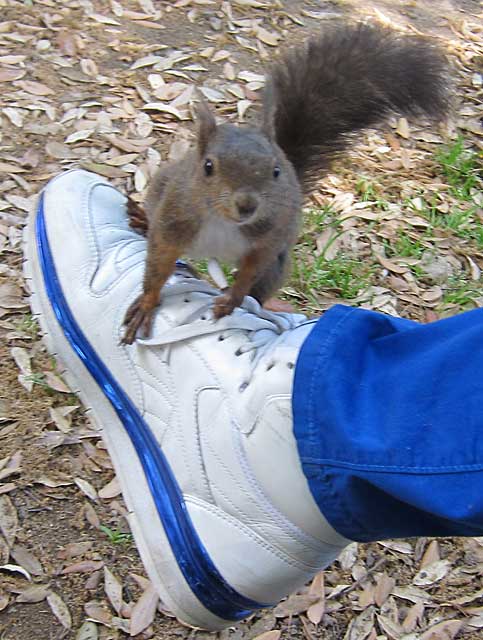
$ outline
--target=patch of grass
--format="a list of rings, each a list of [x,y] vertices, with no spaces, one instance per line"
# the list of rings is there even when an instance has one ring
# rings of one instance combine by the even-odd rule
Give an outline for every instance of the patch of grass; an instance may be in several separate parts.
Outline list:
[[[356,297],[360,291],[368,287],[370,283],[371,272],[361,261],[350,258],[342,253],[330,261],[321,256],[315,259],[312,264],[308,264],[304,256],[299,255],[295,261],[294,272],[294,278],[297,282],[297,287],[309,298],[313,297],[313,291],[320,292],[330,290],[337,292],[342,298],[349,299]]]
[[[393,256],[420,259],[425,249],[424,245],[419,238],[414,239],[406,232],[400,229],[394,242],[385,241],[384,244],[386,254],[389,258]]]
[[[104,525],[100,525],[100,529],[107,537],[110,543],[116,545],[130,543],[133,538],[131,533],[122,532],[117,529],[114,530]]]
[[[53,391],[53,390],[49,385],[46,380],[45,376],[43,373],[37,372],[25,377],[26,380],[30,381],[35,385],[41,386],[42,387],[51,391]]]
[[[443,296],[443,303],[456,305],[462,310],[466,310],[477,306],[477,299],[482,297],[481,283],[476,282],[468,279],[460,274],[453,276],[448,279],[447,286]]]
[[[208,266],[208,259],[203,259],[196,262],[192,265],[197,272],[204,278],[209,277]],[[232,285],[234,280],[233,273],[233,266],[220,262],[219,263],[220,265],[229,285]]]
[[[460,238],[472,241],[476,244],[479,249],[483,249],[483,224],[479,218],[475,215],[477,211],[477,207],[473,206],[466,209],[455,208],[446,214],[440,212],[433,206],[429,206],[423,213],[433,227],[437,227],[451,231]]]
[[[360,197],[363,202],[374,202],[376,207],[382,210],[387,210],[389,206],[388,201],[380,197],[378,190],[373,183],[369,182],[367,179],[363,178],[356,183],[356,191]]]
[[[39,332],[39,326],[37,322],[34,317],[29,313],[25,313],[22,317],[17,326],[18,331],[30,335],[34,339],[38,338]]]
[[[471,150],[465,149],[464,139],[460,136],[457,141],[444,149],[436,155],[436,159],[440,165],[450,187],[450,192],[459,199],[467,200],[471,199],[471,190],[475,188],[479,182],[477,173],[481,172],[481,165],[477,153]]]
[[[418,264],[413,264],[415,265],[408,265],[411,272],[415,277],[417,280],[427,279],[427,275],[422,267]]]
[[[341,222],[337,218],[337,213],[328,205],[318,208],[312,208],[304,210],[304,219],[302,231],[302,239],[313,239],[313,234],[318,234],[328,228],[338,228],[341,226]]]

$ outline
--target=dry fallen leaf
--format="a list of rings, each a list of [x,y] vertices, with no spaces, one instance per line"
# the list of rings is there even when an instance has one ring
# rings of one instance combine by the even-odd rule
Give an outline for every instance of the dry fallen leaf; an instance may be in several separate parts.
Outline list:
[[[10,548],[5,539],[1,534],[0,537],[0,564],[7,564],[10,556]]]
[[[413,580],[413,584],[417,586],[426,586],[431,585],[439,581],[445,577],[451,567],[449,560],[439,560],[421,569],[416,575]]]
[[[253,640],[279,640],[281,635],[281,631],[279,630],[270,630],[258,635],[253,638]]]
[[[395,586],[396,582],[394,578],[388,576],[385,572],[380,575],[376,581],[376,587],[374,593],[374,597],[376,605],[380,607],[384,604]]]
[[[55,374],[51,371],[44,371],[45,380],[48,386],[52,389],[61,393],[72,393],[68,386],[64,382],[59,376]]]
[[[13,546],[16,537],[18,526],[18,517],[16,509],[13,503],[9,497],[5,495],[0,495],[0,530],[9,546]]]
[[[31,392],[33,387],[31,360],[29,351],[22,347],[13,347],[11,350],[11,354],[21,372],[18,377],[19,381],[28,392]]]
[[[320,596],[312,594],[301,595],[297,594],[293,594],[276,606],[274,610],[274,615],[277,617],[285,617],[293,615],[297,615],[308,610],[308,608],[320,599]]]
[[[69,610],[66,605],[62,599],[59,595],[52,591],[47,595],[47,601],[53,613],[65,629],[70,629],[72,625],[72,621],[71,616]]]
[[[78,631],[75,640],[98,640],[99,636],[98,632],[98,628],[95,622],[89,621],[85,621],[81,626]]]
[[[31,574],[36,576],[40,576],[43,574],[43,570],[42,566],[39,561],[32,552],[31,552],[25,547],[21,545],[14,545],[11,551],[11,554],[15,561],[25,569]]]
[[[432,600],[431,596],[425,591],[417,587],[410,585],[406,585],[408,586],[396,587],[392,590],[392,595],[414,603],[432,604]]]
[[[159,596],[156,590],[152,584],[143,592],[143,593],[132,609],[130,625],[130,635],[134,636],[140,633],[149,626],[153,622],[156,612],[157,605],[159,600]]]
[[[384,633],[392,640],[399,640],[403,637],[404,632],[401,626],[392,618],[388,616],[381,614],[376,614],[377,621],[379,626]]]
[[[96,489],[87,481],[81,478],[74,478],[75,483],[83,493],[93,501],[97,501],[97,497],[98,498]]]
[[[0,67],[0,82],[9,82],[17,80],[24,77],[26,73],[26,69],[16,69]]]
[[[43,601],[49,593],[49,586],[47,585],[37,584],[20,591],[16,598],[16,602],[23,603],[35,603]]]
[[[57,555],[61,559],[70,559],[79,555],[83,555],[91,549],[94,543],[90,541],[83,541],[81,542],[68,543],[63,549],[61,549]]]
[[[317,602],[309,606],[306,613],[308,618],[312,623],[316,625],[320,623],[323,617],[325,610],[325,598],[322,598]]]
[[[1,570],[14,573],[19,573],[21,574],[30,581],[31,577],[29,573],[24,568],[19,565],[17,565],[8,563],[1,566],[0,565],[0,570]]]
[[[118,579],[114,575],[105,565],[104,567],[104,589],[107,596],[109,600],[115,611],[120,615],[123,604],[122,590],[122,586]]]
[[[372,606],[366,609],[356,617],[352,619],[347,630],[343,640],[365,640],[370,634],[374,624],[374,620],[375,608]]]
[[[428,566],[440,560],[439,545],[438,540],[432,540],[429,544],[425,551],[420,564],[421,570]]]
[[[423,603],[420,602],[415,604],[410,608],[408,610],[402,624],[403,629],[407,634],[415,630],[417,625],[422,619],[424,614],[425,608]]]
[[[91,573],[98,570],[102,568],[104,564],[103,561],[89,560],[84,560],[72,564],[67,566],[62,569],[61,574],[64,575],[74,573]]]
[[[259,26],[255,31],[256,37],[263,43],[273,47],[277,46],[281,38],[279,34],[269,31]]]
[[[409,139],[410,135],[410,131],[408,122],[406,118],[402,117],[403,118],[399,118],[398,123],[396,128],[396,132],[403,138],[405,139]]]
[[[98,602],[89,602],[84,605],[84,610],[88,617],[93,619],[95,621],[105,625],[110,626],[112,621],[112,616],[110,612]]]
[[[111,481],[99,490],[98,494],[101,499],[111,499],[121,494],[121,489],[116,475]]]
[[[37,82],[28,80],[23,80],[16,83],[27,92],[38,96],[42,96],[51,95],[55,93],[53,89],[42,83]]]
[[[100,521],[98,516],[96,512],[90,503],[86,503],[84,506],[84,511],[86,519],[94,528],[99,529],[100,527]]]
[[[428,629],[420,636],[420,640],[452,640],[458,633],[461,629],[463,622],[462,620],[455,620],[453,619],[439,622]]]

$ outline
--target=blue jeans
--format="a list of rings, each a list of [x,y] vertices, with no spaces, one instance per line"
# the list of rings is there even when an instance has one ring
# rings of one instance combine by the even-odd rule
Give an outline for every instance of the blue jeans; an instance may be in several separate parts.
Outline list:
[[[338,532],[353,540],[366,541],[415,536],[483,536],[483,308],[429,324],[422,324],[369,311],[337,305],[330,309],[318,322],[303,346],[296,367],[293,397],[294,427],[303,468],[315,499],[324,515]]]

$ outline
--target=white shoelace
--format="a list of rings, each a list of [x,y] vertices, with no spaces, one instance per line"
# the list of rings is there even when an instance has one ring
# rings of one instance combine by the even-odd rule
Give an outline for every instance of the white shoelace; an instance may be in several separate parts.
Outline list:
[[[303,315],[267,311],[254,298],[246,297],[241,307],[236,308],[233,313],[219,320],[213,318],[212,309],[215,297],[221,292],[205,282],[183,274],[183,281],[170,284],[163,289],[163,298],[179,297],[189,302],[189,293],[203,294],[204,301],[200,298],[200,306],[177,324],[158,335],[145,339],[138,339],[137,344],[149,347],[169,346],[189,339],[211,334],[219,334],[219,341],[227,339],[232,335],[243,333],[246,339],[242,345],[237,348],[236,355],[251,352],[252,370],[256,367],[257,362],[263,355],[266,349],[283,340],[284,335],[288,330],[293,329],[303,323],[305,319]]]

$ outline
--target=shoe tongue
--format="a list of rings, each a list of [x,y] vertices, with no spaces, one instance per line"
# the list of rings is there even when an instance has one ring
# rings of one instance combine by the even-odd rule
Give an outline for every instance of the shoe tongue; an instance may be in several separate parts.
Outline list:
[[[220,290],[224,290],[228,287],[228,283],[226,279],[222,269],[219,263],[216,259],[210,259],[207,266],[209,274]]]

